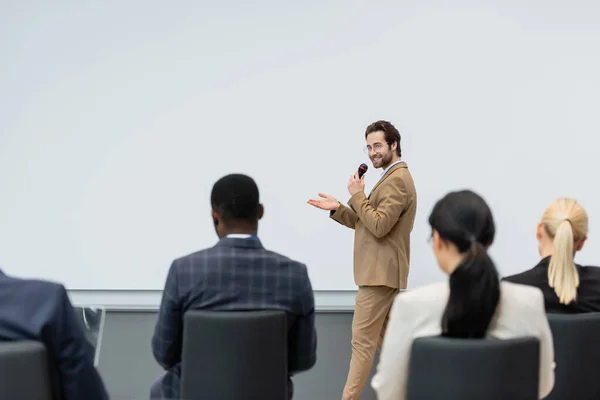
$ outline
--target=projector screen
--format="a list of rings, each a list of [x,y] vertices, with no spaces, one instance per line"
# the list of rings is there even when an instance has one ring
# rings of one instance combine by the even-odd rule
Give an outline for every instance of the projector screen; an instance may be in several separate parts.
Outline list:
[[[518,272],[537,264],[536,223],[551,200],[559,196],[576,197],[590,215],[589,241],[576,260],[584,264],[600,264],[600,241],[596,221],[600,221],[599,191],[594,176],[599,171],[600,47],[600,5],[596,2],[523,1],[283,2],[210,2],[110,1],[88,4],[73,1],[57,2],[32,1],[4,3],[0,17],[0,215],[0,264],[6,274],[59,280],[71,289],[161,290],[171,260],[217,243],[210,215],[210,190],[217,179],[235,171],[253,176],[259,186],[265,214],[258,231],[264,246],[307,264],[315,290],[353,290],[352,254],[353,232],[329,219],[327,213],[305,204],[319,192],[331,193],[344,203],[348,200],[347,180],[362,161],[372,166],[365,176],[368,191],[380,177],[363,152],[365,126],[378,119],[390,120],[401,131],[403,156],[414,178],[418,193],[418,212],[413,232],[409,288],[443,279],[427,241],[431,231],[426,221],[433,204],[448,191],[469,188],[479,192],[493,208],[498,234],[490,251],[502,276]]]

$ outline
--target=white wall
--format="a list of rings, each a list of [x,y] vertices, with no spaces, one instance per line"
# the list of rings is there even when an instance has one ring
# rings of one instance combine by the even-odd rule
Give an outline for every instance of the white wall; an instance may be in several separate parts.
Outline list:
[[[50,4],[38,0],[4,5],[0,18],[0,182],[0,265],[9,273],[64,281],[70,289],[161,289],[171,259],[214,244],[216,239],[208,213],[211,184],[229,172],[245,172],[256,178],[267,211],[259,232],[265,246],[307,263],[315,290],[352,290],[352,232],[327,219],[327,214],[305,204],[321,190],[347,201],[346,179],[364,160],[364,127],[377,119],[390,119],[401,131],[403,152],[417,184],[419,207],[412,245],[411,287],[442,279],[426,242],[430,232],[426,222],[433,203],[451,189],[472,188],[488,199],[496,218],[498,233],[492,252],[502,274],[516,273],[537,263],[535,224],[548,203],[556,196],[574,196],[582,202],[591,216],[589,245],[577,258],[583,263],[600,263],[595,221],[600,212],[594,172],[599,171],[600,44],[600,6],[593,2],[521,1],[376,3],[337,1],[301,2],[201,2],[117,1],[85,5],[75,1]],[[371,168],[366,177],[369,189],[378,180],[379,172]]]

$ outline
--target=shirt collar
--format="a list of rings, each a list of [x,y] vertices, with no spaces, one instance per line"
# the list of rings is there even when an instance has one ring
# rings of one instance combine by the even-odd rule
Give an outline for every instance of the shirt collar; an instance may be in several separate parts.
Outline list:
[[[395,165],[404,161],[400,160],[398,161],[393,163],[388,166],[381,174],[382,177]]]
[[[255,235],[245,234],[229,234],[224,237],[229,238],[237,238],[244,239],[255,238],[259,238]]]

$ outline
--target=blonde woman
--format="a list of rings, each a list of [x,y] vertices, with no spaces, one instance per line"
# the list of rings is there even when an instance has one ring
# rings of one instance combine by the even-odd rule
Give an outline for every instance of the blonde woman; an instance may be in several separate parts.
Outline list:
[[[504,278],[505,281],[529,285],[540,288],[544,294],[546,313],[575,313],[600,312],[600,267],[585,267],[575,264],[574,259],[575,253],[581,250],[587,238],[588,228],[588,217],[584,208],[575,199],[560,198],[553,201],[545,211],[537,228],[537,235],[539,252],[542,259],[535,267],[522,273]]]

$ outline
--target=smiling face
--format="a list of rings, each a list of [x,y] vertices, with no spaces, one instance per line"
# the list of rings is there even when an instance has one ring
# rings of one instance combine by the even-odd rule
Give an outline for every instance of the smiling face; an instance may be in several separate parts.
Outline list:
[[[396,149],[397,149],[397,143],[395,142],[390,145],[386,143],[384,132],[380,131],[371,132],[367,137],[367,149],[369,157],[373,164],[374,168],[382,168],[384,169],[394,162],[399,160]]]

